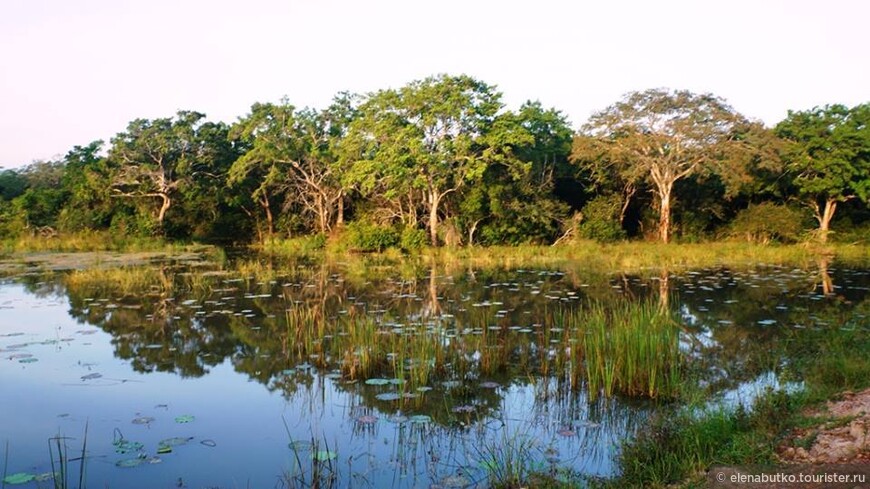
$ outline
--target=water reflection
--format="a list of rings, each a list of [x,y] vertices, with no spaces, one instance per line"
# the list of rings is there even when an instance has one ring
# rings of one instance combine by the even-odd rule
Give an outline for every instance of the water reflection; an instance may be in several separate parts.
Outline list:
[[[165,396],[218,379],[195,410],[206,413],[244,388],[248,420],[235,413],[226,414],[242,433],[258,433],[257,422],[271,425],[270,456],[245,456],[240,470],[260,470],[260,487],[270,474],[311,477],[312,453],[327,446],[341,454],[334,468],[341,483],[376,487],[457,486],[483,482],[494,469],[491,460],[511,455],[503,450],[517,450],[537,466],[592,477],[614,475],[619,441],[631,435],[657,406],[655,402],[598,396],[574,385],[565,373],[578,360],[576,337],[558,321],[568,313],[604,303],[653,301],[662,311],[676,311],[682,319],[680,345],[690,367],[713,392],[727,393],[760,379],[785,373],[796,348],[807,348],[830,331],[867,335],[870,275],[866,270],[842,269],[822,260],[815,271],[772,266],[741,269],[718,268],[680,273],[658,270],[643,274],[600,277],[573,270],[459,269],[437,264],[297,264],[205,270],[168,265],[155,267],[137,279],[121,274],[26,276],[0,285],[0,291],[22,286],[39,301],[68,302],[68,316],[77,325],[58,323],[63,330],[93,326],[108,334],[94,347],[107,348],[140,376],[134,380],[168,385]],[[88,471],[128,488],[136,485],[112,466]],[[0,337],[0,348],[7,359],[24,350],[13,337]],[[380,344],[385,354],[366,361],[356,343]],[[185,480],[214,484],[213,474],[201,474],[186,466]],[[91,401],[113,403],[114,392],[90,390]],[[10,316],[0,316],[0,334],[17,332]],[[105,413],[104,427],[116,427],[122,413]],[[281,398],[283,413],[269,409],[271,392]],[[95,457],[113,453],[111,449],[89,441]],[[33,304],[12,301],[4,306],[16,312]],[[46,372],[45,387],[57,384],[56,373]],[[176,385],[157,374],[169,374],[187,383]],[[53,433],[30,432],[26,436],[42,439]],[[223,427],[215,427],[208,437],[219,438]],[[25,374],[7,371],[4,378],[16,379]],[[78,358],[62,357],[66,365],[82,361]],[[8,436],[20,445],[23,432]],[[370,375],[358,374],[370,360]],[[50,411],[70,410],[56,404]],[[238,458],[237,449],[223,455]],[[81,370],[78,381],[92,370]]]

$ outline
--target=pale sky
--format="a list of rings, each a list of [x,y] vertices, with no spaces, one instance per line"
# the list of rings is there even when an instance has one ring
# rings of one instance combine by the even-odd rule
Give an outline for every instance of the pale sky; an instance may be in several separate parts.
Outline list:
[[[660,86],[718,94],[743,114],[771,125],[785,117],[788,109],[800,110],[831,103],[853,105],[870,101],[870,2],[859,0],[732,0],[728,1],[584,0],[434,0],[0,0],[0,167],[14,167],[63,155],[71,148],[98,139],[108,140],[135,118],[171,117],[178,109],[204,111],[210,120],[235,121],[255,102],[276,102],[286,95],[295,106],[325,107],[337,91],[364,92],[401,85],[436,73],[467,74],[499,87],[509,108],[517,108],[524,100],[536,99],[565,113],[576,129],[594,112],[614,103],[626,92]]]

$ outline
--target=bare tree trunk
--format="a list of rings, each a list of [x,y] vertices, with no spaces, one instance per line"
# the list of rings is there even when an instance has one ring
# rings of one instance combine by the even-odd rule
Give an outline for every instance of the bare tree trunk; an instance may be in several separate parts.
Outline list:
[[[475,221],[469,229],[468,244],[469,247],[473,247],[473,238],[476,231],[478,225],[481,221],[480,219]]]
[[[268,237],[271,238],[274,233],[274,223],[270,205],[268,198],[264,196],[260,201],[260,204],[263,208],[265,212],[267,220],[267,225]]]
[[[819,232],[819,238],[822,243],[826,243],[830,229],[830,224],[837,207],[837,201],[832,199],[826,199],[823,213],[819,214],[818,206],[816,206],[816,217],[820,225]]]
[[[336,225],[340,227],[344,224],[344,196],[343,192],[339,192],[339,195],[337,201],[337,210]]]
[[[440,197],[436,191],[429,191],[429,224],[431,244],[434,246],[438,246],[438,208]]]
[[[629,184],[624,187],[623,193],[623,200],[622,205],[620,210],[619,221],[621,227],[624,223],[625,216],[631,201],[631,199],[636,192],[636,186]]]
[[[659,186],[660,209],[659,232],[660,241],[664,243],[669,243],[671,222],[671,199],[672,183],[668,183]]]
[[[168,194],[162,193],[160,196],[162,200],[162,204],[158,216],[158,225],[162,230],[166,212],[167,212],[171,205],[171,199]]]

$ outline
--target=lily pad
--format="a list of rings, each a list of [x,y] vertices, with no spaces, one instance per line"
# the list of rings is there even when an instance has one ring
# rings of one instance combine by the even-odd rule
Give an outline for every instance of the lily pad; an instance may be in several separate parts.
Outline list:
[[[148,425],[156,420],[155,419],[154,417],[146,416],[140,416],[135,418],[131,421],[133,424],[142,425]]]
[[[370,378],[365,381],[366,386],[367,385],[387,385],[391,383],[388,379],[378,378]]]
[[[377,400],[386,401],[393,401],[401,399],[402,397],[401,395],[395,392],[385,392],[387,393],[382,393],[375,396]]]
[[[47,472],[40,474],[34,476],[34,481],[39,482],[46,482],[50,481],[54,479],[59,479],[61,474],[57,473]]]
[[[115,466],[122,468],[132,468],[141,465],[147,461],[146,458],[136,457],[134,458],[123,459],[116,462]]]
[[[29,357],[30,358],[26,358],[18,360],[19,363],[33,363],[38,361],[38,359],[37,358]]]
[[[34,474],[26,473],[15,473],[4,478],[2,483],[6,484],[15,485],[28,483],[34,480],[36,476]]]
[[[172,452],[172,447],[168,445],[159,444],[156,453],[159,454],[167,454]]]
[[[175,437],[171,438],[164,439],[159,441],[158,446],[166,446],[170,447],[174,446],[178,446],[186,444],[194,438],[191,437]]]
[[[195,416],[191,415],[182,415],[175,418],[175,422],[178,423],[184,424],[192,422],[195,420]]]
[[[317,461],[322,462],[333,460],[337,458],[337,453],[333,451],[325,450],[321,450],[316,452],[312,455],[312,458]]]
[[[295,440],[288,444],[289,448],[295,451],[301,451],[308,450],[312,449],[312,444],[310,441],[302,440]]]
[[[116,453],[123,454],[141,451],[145,446],[141,443],[121,438],[114,441],[113,444],[115,448]]]

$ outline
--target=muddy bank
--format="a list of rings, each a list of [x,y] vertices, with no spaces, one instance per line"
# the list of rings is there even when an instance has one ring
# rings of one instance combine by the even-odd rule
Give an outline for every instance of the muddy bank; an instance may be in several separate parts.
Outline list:
[[[828,420],[819,426],[796,430],[778,452],[782,462],[793,463],[825,464],[838,463],[870,463],[870,407],[870,388],[857,393],[849,392],[844,393],[834,400],[827,402],[824,408],[809,414]]]

